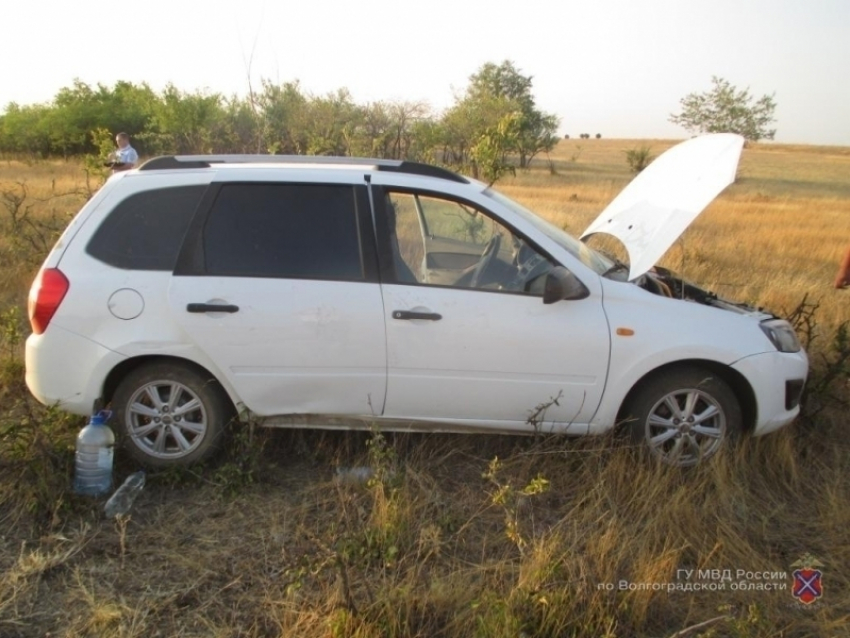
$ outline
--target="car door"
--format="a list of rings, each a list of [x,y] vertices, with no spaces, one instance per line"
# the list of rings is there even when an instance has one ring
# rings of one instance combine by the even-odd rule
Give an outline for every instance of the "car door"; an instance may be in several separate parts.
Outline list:
[[[170,311],[183,328],[199,359],[206,358],[228,381],[246,407],[258,415],[309,414],[374,415],[382,413],[386,386],[385,328],[368,196],[364,187],[347,184],[302,184],[261,182],[214,184],[192,223],[168,291]]]
[[[608,326],[599,296],[545,305],[542,301],[543,281],[556,262],[528,239],[473,202],[422,191],[375,187],[373,193],[379,224],[382,262],[383,290],[387,331],[388,380],[385,413],[386,418],[443,421],[469,426],[509,430],[530,430],[529,420],[539,420],[544,429],[561,430],[589,422],[600,401],[606,378],[610,346]],[[537,408],[548,405],[543,415]]]

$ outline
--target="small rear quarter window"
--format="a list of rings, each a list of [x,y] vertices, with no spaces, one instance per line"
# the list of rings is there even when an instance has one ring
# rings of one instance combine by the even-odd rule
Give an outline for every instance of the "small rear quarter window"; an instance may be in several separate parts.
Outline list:
[[[170,271],[174,268],[187,228],[205,190],[206,185],[193,185],[150,190],[134,194],[121,201],[103,221],[87,245],[86,252],[93,257],[114,267],[131,270],[145,270]]]

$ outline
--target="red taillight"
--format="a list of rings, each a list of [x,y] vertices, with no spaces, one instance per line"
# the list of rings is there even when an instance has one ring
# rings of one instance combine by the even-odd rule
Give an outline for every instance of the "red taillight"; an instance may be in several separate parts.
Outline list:
[[[59,269],[49,268],[40,271],[31,287],[28,302],[28,313],[33,333],[40,334],[44,332],[69,289],[69,281]]]

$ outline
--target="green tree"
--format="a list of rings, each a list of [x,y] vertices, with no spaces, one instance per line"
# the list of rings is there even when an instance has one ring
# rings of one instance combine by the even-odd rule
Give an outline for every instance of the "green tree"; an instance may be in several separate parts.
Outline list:
[[[307,137],[306,155],[322,155],[343,156],[350,155],[354,139],[361,122],[361,109],[353,101],[347,89],[343,88],[323,96],[313,97],[309,100],[306,111],[305,130]]]
[[[99,85],[92,87],[76,79],[71,86],[60,89],[51,103],[20,107],[14,103],[8,105],[5,114],[0,117],[0,150],[45,155],[53,154],[65,156],[97,153],[98,149],[93,141],[92,132],[98,129],[105,129],[114,134],[122,130],[133,135],[147,128],[158,98],[146,84],[137,85],[127,82],[119,82],[113,87]]]
[[[499,65],[486,64],[470,77],[469,87],[439,119],[433,116],[426,104],[418,102],[379,102],[357,105],[345,88],[318,97],[304,93],[297,80],[278,85],[264,80],[260,91],[251,90],[247,98],[226,98],[217,93],[185,92],[171,85],[156,94],[146,85],[120,81],[113,86],[91,86],[79,80],[61,89],[50,103],[27,106],[9,104],[0,118],[0,152],[71,156],[88,155],[95,163],[103,145],[119,131],[128,132],[141,155],[215,153],[264,153],[368,156],[440,163],[456,167],[492,181],[510,169],[509,156],[518,156],[520,166],[526,166],[536,153],[553,148],[558,119],[537,109],[531,92],[532,78],[521,74],[509,60]]]
[[[123,131],[134,135],[147,127],[157,101],[156,94],[145,84],[138,86],[128,82],[118,81],[113,88],[98,84],[95,88],[77,79],[70,87],[64,87],[57,93],[46,117],[46,125],[50,132],[51,152],[65,155],[97,152],[97,148],[93,146],[91,132],[99,128],[105,128],[114,134]]]
[[[499,65],[492,63],[486,63],[474,74],[470,77],[470,84],[466,98],[476,101],[492,98],[503,101],[505,111],[498,116],[499,121],[509,112],[519,112],[515,122],[516,134],[509,152],[515,152],[519,157],[519,166],[524,169],[537,153],[551,151],[558,140],[556,133],[559,122],[557,116],[540,111],[536,106],[532,91],[532,76],[523,76],[511,61],[505,60]]]
[[[254,107],[259,117],[258,122],[259,127],[257,147],[254,152],[277,153],[290,155],[305,154],[309,142],[306,129],[308,105],[308,97],[302,92],[298,80],[278,85],[263,81],[262,90],[254,101]]]
[[[215,139],[214,153],[227,153],[248,154],[256,152],[257,148],[260,128],[257,117],[249,99],[243,99],[234,96],[223,101],[223,113],[220,122],[220,130]]]
[[[51,150],[50,131],[46,123],[46,119],[51,110],[49,106],[41,104],[20,106],[16,103],[10,103],[6,108],[5,114],[0,117],[0,151],[40,156],[47,156]]]
[[[534,100],[531,94],[532,82],[532,76],[524,76],[519,72],[511,61],[506,60],[499,65],[491,62],[486,63],[475,73],[470,78],[470,83],[466,95],[474,100],[490,96],[510,100],[523,112],[529,112],[535,107]]]
[[[496,125],[485,130],[470,150],[470,156],[473,162],[474,176],[485,179],[490,186],[506,173],[514,174],[515,170],[513,166],[506,161],[506,149],[516,146],[522,124],[522,115],[518,110],[504,115]]]
[[[509,99],[488,94],[474,96],[468,95],[459,100],[448,110],[442,116],[439,130],[442,149],[442,161],[447,164],[462,169],[470,168],[471,164],[470,150],[478,143],[479,139],[497,126],[501,120],[514,111],[514,105]],[[504,155],[513,150],[514,145],[502,145],[501,151]]]
[[[164,90],[155,108],[149,129],[139,137],[155,153],[195,154],[212,153],[215,145],[215,138],[219,137],[225,114],[222,95],[216,93],[210,94],[202,92],[186,93],[169,84]]]
[[[119,80],[108,93],[109,98],[105,105],[106,115],[104,122],[112,133],[113,137],[119,132],[126,132],[132,135],[142,132],[149,127],[156,108],[160,100],[156,93],[145,83],[139,85]],[[145,154],[148,150],[140,146],[137,150]]]
[[[372,102],[361,109],[357,135],[352,144],[352,154],[381,158],[400,159],[411,159],[415,142],[415,131],[420,123],[428,118],[428,107],[421,102]]]
[[[681,112],[670,116],[669,121],[682,126],[688,131],[702,133],[732,132],[742,135],[746,140],[754,142],[764,139],[773,139],[777,129],[769,128],[775,121],[774,114],[776,107],[773,95],[765,95],[755,101],[748,89],[740,90],[724,79],[713,76],[711,90],[703,93],[691,93],[680,100]]]
[[[434,117],[424,116],[420,119],[416,119],[410,126],[410,144],[406,151],[404,158],[415,161],[440,164],[443,160],[442,150],[444,141],[441,123]]]
[[[394,137],[393,115],[391,111],[391,105],[383,102],[374,102],[365,106],[362,112],[362,124],[359,138],[353,146],[353,154],[379,158],[390,158],[394,157],[392,148]]]

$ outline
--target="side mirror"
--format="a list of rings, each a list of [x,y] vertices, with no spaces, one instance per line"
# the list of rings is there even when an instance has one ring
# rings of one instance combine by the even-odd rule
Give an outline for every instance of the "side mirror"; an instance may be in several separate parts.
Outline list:
[[[550,271],[546,276],[544,285],[543,304],[551,304],[561,300],[576,300],[585,298],[589,296],[589,291],[575,276],[575,275],[562,266],[557,266]]]

